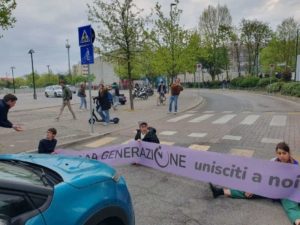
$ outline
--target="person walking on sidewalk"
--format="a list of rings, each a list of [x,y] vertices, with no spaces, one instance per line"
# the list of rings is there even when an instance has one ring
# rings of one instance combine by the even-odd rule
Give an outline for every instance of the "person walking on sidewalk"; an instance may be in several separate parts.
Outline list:
[[[113,104],[113,109],[116,110],[118,105],[120,104],[119,101],[119,88],[117,83],[115,82],[113,82],[112,86],[111,84],[112,89],[111,92],[112,90]]]
[[[172,85],[171,86],[171,93],[169,105],[169,113],[173,112],[172,111],[173,105],[174,102],[174,111],[175,115],[177,113],[178,105],[178,98],[181,91],[183,91],[183,88],[180,82],[180,80],[181,79],[177,78],[176,79]]]
[[[227,197],[243,199],[250,199],[265,198],[254,194],[237,190],[225,188],[219,188],[214,185],[210,183],[209,182],[210,188],[211,190],[214,198],[216,198],[222,195],[226,196]],[[291,223],[296,225],[300,225],[300,210],[299,203],[292,201],[288,199],[280,199],[281,204],[289,219]],[[291,164],[298,165],[298,161],[294,159],[291,155],[289,146],[284,142],[281,142],[277,144],[275,152],[276,152],[276,157],[272,159],[271,160],[271,161],[283,163],[289,163]]]
[[[0,100],[0,127],[8,128],[12,128],[17,131],[22,131],[23,129],[18,125],[16,125],[10,122],[7,117],[9,109],[15,106],[16,102],[17,102],[17,98],[15,95],[11,94],[8,94],[4,96],[4,98]]]
[[[101,117],[104,122],[103,125],[105,126],[109,124],[110,123],[110,119],[109,110],[110,109],[112,104],[112,100],[110,98],[111,94],[109,93],[107,88],[103,86],[105,85],[104,84],[100,84],[98,95],[97,99],[98,111]]]
[[[70,102],[72,98],[72,93],[70,89],[66,86],[64,81],[60,81],[60,84],[62,88],[62,100],[63,100],[61,108],[59,114],[56,118],[56,120],[59,120],[61,115],[62,114],[65,107],[66,106],[68,106],[69,111],[71,112],[74,120],[76,120],[76,117],[74,111],[72,109]]]
[[[86,90],[86,86],[85,84],[81,84],[80,87],[79,91],[78,89],[78,94],[77,94],[80,99],[80,105],[79,109],[82,109],[84,105],[84,109],[87,110],[87,104],[86,97],[86,93],[85,88]]]

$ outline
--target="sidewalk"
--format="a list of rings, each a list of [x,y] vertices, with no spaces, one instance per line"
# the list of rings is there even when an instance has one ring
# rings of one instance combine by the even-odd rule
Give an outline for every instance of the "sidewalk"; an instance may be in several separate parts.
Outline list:
[[[0,153],[13,153],[36,150],[40,139],[45,137],[47,129],[54,126],[58,131],[57,140],[58,138],[58,147],[67,146],[67,145],[98,138],[106,134],[123,129],[129,129],[137,126],[138,121],[145,120],[149,122],[164,118],[171,116],[167,114],[168,108],[168,103],[164,106],[156,106],[157,95],[153,95],[147,100],[134,100],[135,111],[130,111],[129,97],[126,105],[120,105],[115,112],[112,108],[110,111],[111,118],[116,117],[120,118],[119,124],[112,124],[105,126],[97,122],[94,125],[94,133],[91,133],[91,129],[88,121],[90,117],[89,111],[79,111],[79,104],[75,102],[72,106],[78,119],[73,120],[70,112],[66,108],[59,122],[54,120],[57,115],[61,104],[61,99],[58,99],[57,103],[49,103],[43,104],[42,101],[51,101],[44,98],[35,104],[34,109],[29,109],[28,106],[20,106],[16,110],[9,113],[9,119],[15,123],[22,124],[25,130],[18,133],[11,129],[0,129]],[[179,97],[179,113],[191,109],[204,102],[203,98],[200,95],[198,90],[194,89],[185,89]],[[74,96],[74,101],[78,103],[78,99]],[[128,96],[128,91],[121,91]]]

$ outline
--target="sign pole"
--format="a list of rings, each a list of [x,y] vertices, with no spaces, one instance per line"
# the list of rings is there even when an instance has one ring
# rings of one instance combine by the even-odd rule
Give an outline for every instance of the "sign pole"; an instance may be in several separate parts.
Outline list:
[[[94,120],[93,115],[93,109],[92,100],[93,102],[92,96],[92,92],[91,94],[92,89],[92,85],[90,71],[90,64],[88,64],[88,78],[89,88],[89,92],[90,108],[90,119],[91,133],[94,133],[94,123],[93,118]]]

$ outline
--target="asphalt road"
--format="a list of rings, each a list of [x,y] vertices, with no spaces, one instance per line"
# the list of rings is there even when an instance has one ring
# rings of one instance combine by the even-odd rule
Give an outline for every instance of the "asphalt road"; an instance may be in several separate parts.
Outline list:
[[[206,104],[188,111],[174,115],[166,115],[162,118],[152,121],[150,125],[156,128],[161,142],[168,144],[195,148],[199,150],[220,152],[226,154],[232,154],[267,159],[273,157],[276,143],[283,140],[289,143],[292,151],[297,158],[300,154],[300,141],[299,137],[300,125],[300,104],[265,95],[260,95],[244,92],[216,90],[201,90],[200,94],[206,100]],[[136,213],[136,225],[213,225],[217,224],[228,225],[286,225],[290,224],[280,204],[267,200],[240,200],[221,197],[217,199],[213,199],[207,184],[161,172],[141,166],[129,166],[116,167],[126,178],[133,200]],[[80,150],[89,148],[122,143],[134,137],[134,128],[115,132],[107,136],[95,141],[77,144],[68,148]]]

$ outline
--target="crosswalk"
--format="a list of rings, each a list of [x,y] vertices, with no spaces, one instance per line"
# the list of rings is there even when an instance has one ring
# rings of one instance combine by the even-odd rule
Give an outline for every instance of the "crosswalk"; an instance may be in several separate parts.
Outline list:
[[[244,132],[236,134],[229,129],[228,131],[220,132],[219,137],[215,134],[210,136],[211,129],[199,129],[204,126],[192,126],[191,129],[188,125],[197,125],[205,122],[205,125],[210,125],[217,130],[222,130],[223,125],[230,124],[235,127],[239,127],[247,132],[251,126],[254,126],[254,133],[257,126],[270,127],[265,129],[270,130],[278,128],[282,129],[288,125],[289,121],[289,116],[300,116],[300,113],[296,114],[282,113],[283,114],[267,113],[256,113],[248,112],[234,113],[230,111],[217,112],[213,111],[205,111],[200,114],[195,111],[190,111],[185,114],[179,115],[167,120],[165,124],[175,125],[174,123],[180,122],[187,123],[187,126],[184,132],[180,129],[171,130],[173,126],[168,126],[165,130],[161,129],[157,133],[162,145],[180,145],[180,141],[184,134],[187,139],[189,144],[187,147],[196,151],[209,151],[215,143],[231,143],[232,148],[229,152],[229,154],[248,157],[252,157],[254,153],[254,150],[234,147],[235,146],[242,146],[241,143],[248,137],[240,135]],[[133,138],[126,140],[120,140],[119,137],[104,137],[98,140],[86,143],[84,147],[91,148],[97,148],[108,145],[115,144],[125,144],[133,140]],[[268,136],[268,132],[265,132],[263,135],[256,137],[256,142],[262,145],[269,144],[274,145],[284,140],[281,138],[276,138]],[[217,142],[214,141],[215,138]]]

